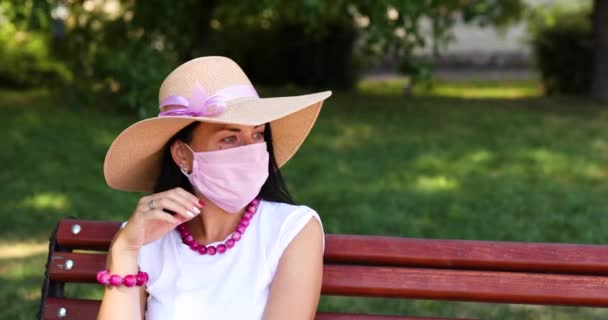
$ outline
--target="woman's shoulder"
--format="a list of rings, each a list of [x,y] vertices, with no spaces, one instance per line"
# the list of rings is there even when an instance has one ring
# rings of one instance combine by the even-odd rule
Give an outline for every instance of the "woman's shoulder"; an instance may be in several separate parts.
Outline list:
[[[268,224],[272,226],[284,228],[289,226],[285,224],[293,223],[302,220],[308,220],[312,217],[316,217],[320,222],[320,218],[316,211],[310,207],[305,205],[298,205],[279,202],[267,201],[262,201],[261,218],[264,224]]]
[[[322,226],[320,217],[316,211],[310,207],[305,205],[296,205],[277,202],[263,201],[261,213],[262,232],[268,240],[270,245],[269,252],[269,257],[270,261],[278,261],[284,250],[303,228],[313,219],[317,219]]]
[[[266,200],[262,200],[263,206],[275,211],[281,214],[288,214],[296,212],[305,211],[314,211],[313,209],[305,205],[289,204],[289,203],[270,201]]]

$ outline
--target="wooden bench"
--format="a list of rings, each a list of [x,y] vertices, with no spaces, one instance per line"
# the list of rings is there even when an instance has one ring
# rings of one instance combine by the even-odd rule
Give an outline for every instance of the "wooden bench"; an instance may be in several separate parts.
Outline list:
[[[600,307],[608,307],[608,246],[592,245],[443,240],[329,234],[326,238],[326,246],[322,294],[370,297],[387,297],[504,303]],[[105,254],[95,253],[90,250],[107,250],[110,242],[119,227],[120,222],[63,219],[51,236],[39,315],[39,319],[95,319],[100,302],[64,296],[64,283],[81,282],[95,282],[95,273],[105,267]],[[327,313],[319,312],[315,318],[321,320],[422,319],[431,320],[436,318]]]

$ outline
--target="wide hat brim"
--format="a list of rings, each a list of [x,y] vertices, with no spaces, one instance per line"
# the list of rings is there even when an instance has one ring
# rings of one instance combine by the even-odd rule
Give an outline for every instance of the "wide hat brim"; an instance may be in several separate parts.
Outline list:
[[[217,123],[248,125],[252,126],[270,123],[273,136],[274,155],[278,166],[282,166],[294,155],[309,133],[317,118],[324,100],[331,96],[331,90],[317,93],[297,96],[248,99],[242,99],[230,102],[226,112],[213,117],[197,116],[167,116],[150,118],[139,121],[130,126],[117,136],[109,148],[104,161],[104,174],[107,184],[113,188],[126,191],[152,192],[161,167],[162,158],[166,143],[180,130],[195,121]]]

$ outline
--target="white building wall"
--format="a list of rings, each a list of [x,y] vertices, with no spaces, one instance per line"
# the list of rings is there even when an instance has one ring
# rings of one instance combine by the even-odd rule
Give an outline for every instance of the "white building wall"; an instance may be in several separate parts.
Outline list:
[[[529,52],[529,46],[526,42],[526,24],[522,22],[507,28],[502,32],[493,27],[488,27],[484,28],[462,24],[458,24],[454,29],[455,42],[450,43],[445,53],[454,53],[465,52],[473,50],[483,52],[508,51],[516,51]],[[589,0],[524,0],[530,7],[548,6],[552,6],[556,5],[577,7],[587,5]]]
[[[454,38],[447,46],[440,49],[440,57],[435,61],[436,69],[458,69],[462,68],[469,69],[473,68],[490,69],[516,70],[520,69],[530,70],[533,64],[527,30],[526,23],[523,21],[505,28],[498,29],[494,27],[481,27],[458,23],[452,30]],[[577,8],[591,5],[591,0],[523,0],[532,8],[556,6],[561,6]],[[388,56],[380,60],[369,70],[373,73],[396,72],[398,63]],[[431,35],[431,24],[428,20],[422,22],[421,29],[427,34]],[[430,46],[416,53],[430,55],[432,50]],[[512,1],[510,0],[498,0],[502,1]]]

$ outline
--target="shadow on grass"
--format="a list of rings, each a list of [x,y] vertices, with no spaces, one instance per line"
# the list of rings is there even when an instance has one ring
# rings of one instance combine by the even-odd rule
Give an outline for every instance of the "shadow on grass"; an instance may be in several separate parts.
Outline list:
[[[0,319],[34,319],[38,309],[40,300],[40,292],[44,271],[44,265],[46,261],[46,254],[38,254],[33,256],[3,260],[0,269]]]
[[[127,116],[109,115],[97,110],[72,111],[60,106],[52,106],[36,93],[31,100],[24,96],[20,104],[8,105],[6,101],[0,102],[0,107],[6,116],[2,118],[0,127],[6,140],[0,160],[8,170],[0,171],[0,184],[3,192],[0,192],[0,212],[3,222],[0,226],[1,239],[12,241],[26,238],[45,241],[59,219],[68,216],[96,219],[124,219],[129,216],[137,195],[115,191],[106,186],[103,176],[102,162],[106,151],[114,136],[135,120]]]

